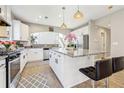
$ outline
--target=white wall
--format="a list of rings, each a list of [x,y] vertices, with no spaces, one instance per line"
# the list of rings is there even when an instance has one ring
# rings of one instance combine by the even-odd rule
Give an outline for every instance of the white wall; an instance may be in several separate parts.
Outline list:
[[[29,25],[29,29],[30,33],[41,32],[49,32],[49,26],[45,25],[35,24],[27,24]],[[69,33],[71,30],[67,29],[63,30],[62,29],[58,27],[54,27],[54,32],[65,34]]]
[[[32,35],[38,37],[36,39],[36,43],[34,44],[57,44],[58,42],[57,43],[58,39],[57,41],[58,33],[52,32],[38,32],[36,33],[32,33]]]
[[[85,27],[82,27],[73,31],[73,34],[74,32],[77,37],[78,41],[78,42],[81,46],[83,49],[83,35],[88,35],[89,33],[88,26],[83,26]]]
[[[120,11],[112,15],[111,22],[111,44],[112,42],[111,47],[111,54],[113,57],[118,56],[124,56],[124,10]]]
[[[29,29],[30,33],[39,32],[48,32],[49,31],[49,27],[44,25],[34,24],[29,24]]]
[[[89,39],[90,37],[89,42],[89,46],[90,52],[100,52],[105,51],[110,52],[110,45],[111,41],[110,34],[110,30],[106,28],[98,26],[96,26],[95,21],[90,21],[89,24]],[[103,51],[103,45],[102,41],[101,32],[104,32],[105,34],[105,48]]]
[[[63,30],[62,29],[58,27],[54,27],[54,32],[60,33],[65,35],[67,34],[72,30],[67,29]]]
[[[119,11],[118,11],[112,14],[101,18],[95,21],[96,24],[99,25],[106,27],[105,26],[107,27],[109,23],[111,25],[110,29],[112,30],[110,31],[111,33],[111,45],[110,43],[111,47],[111,56],[114,57],[120,56],[124,56],[124,50],[123,52],[124,48],[124,39],[123,41],[124,37],[124,9]]]

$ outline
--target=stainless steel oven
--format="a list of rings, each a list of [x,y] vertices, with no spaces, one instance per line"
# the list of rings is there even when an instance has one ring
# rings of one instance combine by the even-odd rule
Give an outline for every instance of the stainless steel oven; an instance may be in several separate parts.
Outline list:
[[[7,87],[11,88],[15,88],[17,85],[19,81],[20,77],[20,53],[12,53],[14,54],[10,54],[7,59]]]

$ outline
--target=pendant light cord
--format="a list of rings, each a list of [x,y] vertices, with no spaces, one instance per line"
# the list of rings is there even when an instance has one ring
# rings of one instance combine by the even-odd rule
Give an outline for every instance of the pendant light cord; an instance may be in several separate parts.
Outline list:
[[[65,20],[64,15],[65,17],[64,13],[65,7],[62,7],[63,13],[63,24]]]
[[[79,5],[77,5],[77,8],[79,12]]]

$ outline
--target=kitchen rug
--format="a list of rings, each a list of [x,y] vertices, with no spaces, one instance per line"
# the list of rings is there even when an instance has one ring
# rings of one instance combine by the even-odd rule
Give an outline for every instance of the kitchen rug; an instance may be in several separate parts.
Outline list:
[[[26,78],[25,77],[21,77],[21,78],[17,87],[18,88],[49,88],[49,86],[47,84],[48,81],[46,76],[42,73],[37,73],[39,74],[34,74]]]

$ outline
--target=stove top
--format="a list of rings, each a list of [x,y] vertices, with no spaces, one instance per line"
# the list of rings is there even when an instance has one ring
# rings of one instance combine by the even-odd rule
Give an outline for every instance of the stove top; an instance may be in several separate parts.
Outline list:
[[[19,52],[21,51],[0,51],[0,56],[9,55],[14,54]]]

